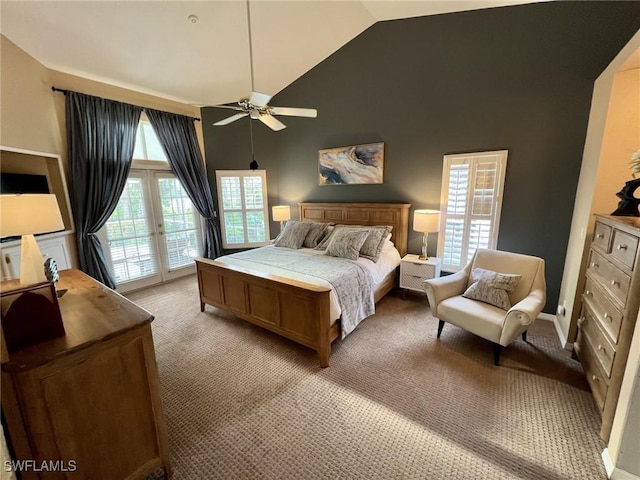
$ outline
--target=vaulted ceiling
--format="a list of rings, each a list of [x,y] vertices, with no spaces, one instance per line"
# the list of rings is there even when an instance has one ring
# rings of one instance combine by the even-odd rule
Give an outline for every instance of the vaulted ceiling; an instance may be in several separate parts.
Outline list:
[[[4,1],[0,2],[0,26],[2,34],[48,68],[195,105],[212,105],[236,101],[251,92],[251,66],[246,2],[242,0],[206,1]],[[300,1],[253,0],[250,4],[251,31],[255,90],[273,95],[280,91],[369,27],[378,21],[519,4],[529,1],[395,1],[391,0],[355,1],[324,0]]]

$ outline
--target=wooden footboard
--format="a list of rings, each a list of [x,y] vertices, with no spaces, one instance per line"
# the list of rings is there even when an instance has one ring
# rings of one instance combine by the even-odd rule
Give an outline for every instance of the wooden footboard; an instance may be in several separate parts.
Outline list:
[[[208,304],[222,309],[248,321],[317,351],[321,367],[328,367],[331,344],[339,335],[339,326],[338,321],[331,327],[330,310],[330,289],[257,271],[234,266],[225,265],[209,259],[200,258],[196,259],[201,311]]]

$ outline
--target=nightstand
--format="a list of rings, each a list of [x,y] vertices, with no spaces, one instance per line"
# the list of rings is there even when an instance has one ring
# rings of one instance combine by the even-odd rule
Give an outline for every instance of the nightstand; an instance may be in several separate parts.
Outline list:
[[[433,278],[440,277],[441,259],[436,257],[431,257],[426,260],[420,260],[418,255],[412,254],[407,254],[402,260],[400,266],[400,287],[406,290],[410,290],[423,293],[422,284],[424,280]]]

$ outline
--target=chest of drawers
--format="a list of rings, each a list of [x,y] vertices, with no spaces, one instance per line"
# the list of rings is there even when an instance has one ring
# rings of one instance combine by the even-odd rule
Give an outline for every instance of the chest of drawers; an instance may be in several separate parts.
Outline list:
[[[594,397],[602,415],[601,439],[607,441],[610,434],[630,345],[634,330],[640,302],[640,218],[604,216],[597,215],[586,273],[585,287],[582,297],[582,311],[578,323],[578,335],[574,348],[582,364]]]

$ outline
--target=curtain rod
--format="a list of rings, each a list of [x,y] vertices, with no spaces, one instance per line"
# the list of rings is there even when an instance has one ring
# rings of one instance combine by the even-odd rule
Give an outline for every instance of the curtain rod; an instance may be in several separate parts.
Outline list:
[[[52,86],[51,88],[53,92],[58,92],[62,93],[66,95],[71,90],[62,89]],[[201,121],[201,119],[196,117],[191,117],[187,115],[182,115],[197,121]],[[145,109],[145,107],[141,107],[144,109]]]

